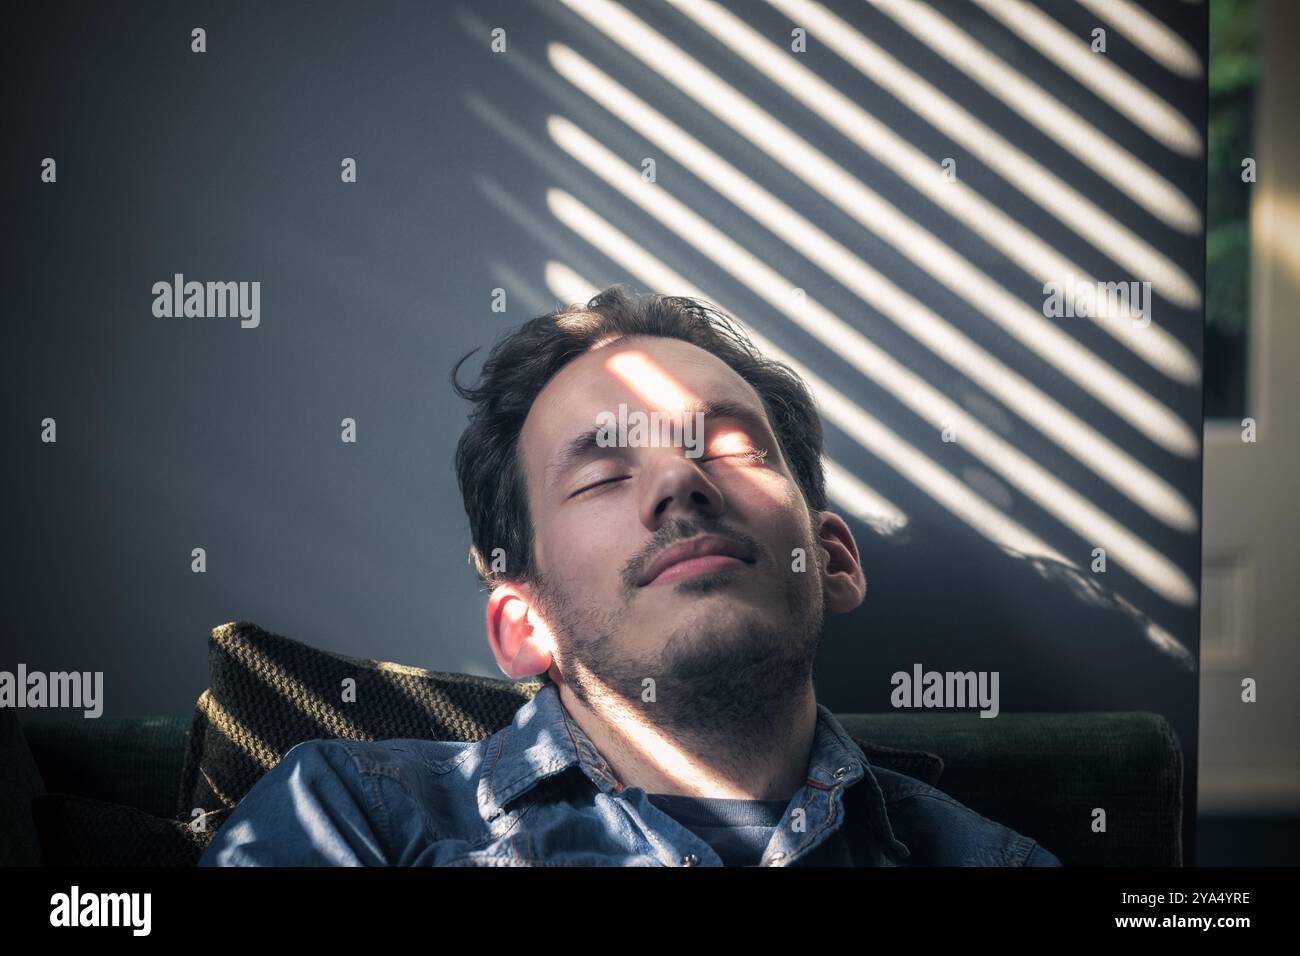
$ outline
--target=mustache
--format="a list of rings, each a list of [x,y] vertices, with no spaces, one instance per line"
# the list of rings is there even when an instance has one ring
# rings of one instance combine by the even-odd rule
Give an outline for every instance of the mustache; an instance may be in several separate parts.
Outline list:
[[[767,552],[759,541],[746,534],[716,521],[707,521],[699,519],[678,518],[659,529],[645,547],[628,561],[623,568],[620,575],[623,588],[627,594],[636,591],[644,571],[659,554],[675,543],[705,534],[715,535],[748,548],[755,558],[757,564]]]

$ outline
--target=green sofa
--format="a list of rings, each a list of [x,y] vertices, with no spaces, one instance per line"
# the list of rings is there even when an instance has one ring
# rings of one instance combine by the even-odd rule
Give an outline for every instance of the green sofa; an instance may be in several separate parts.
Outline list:
[[[192,865],[243,794],[297,742],[314,738],[479,740],[504,725],[541,684],[444,673],[332,653],[263,630],[248,621],[215,627],[209,640],[209,686],[199,694],[193,716],[64,718],[0,709],[0,865]],[[1172,727],[1163,716],[1148,712],[1002,713],[993,720],[968,712],[837,713],[871,762],[928,781],[968,807],[1042,843],[1067,866],[1182,866],[1183,752]],[[1098,810],[1104,810],[1105,828],[1097,827]]]
[[[945,764],[937,786],[969,807],[1034,838],[1055,852],[1065,865],[1181,865],[1181,752],[1164,717],[1150,713],[1006,714],[990,721],[963,714],[837,714],[853,736],[939,754]],[[130,807],[161,818],[174,816],[187,746],[189,718],[146,717],[67,721],[31,721],[23,729],[46,792],[72,794]],[[1107,809],[1108,832],[1094,833],[1091,827],[1093,807]]]

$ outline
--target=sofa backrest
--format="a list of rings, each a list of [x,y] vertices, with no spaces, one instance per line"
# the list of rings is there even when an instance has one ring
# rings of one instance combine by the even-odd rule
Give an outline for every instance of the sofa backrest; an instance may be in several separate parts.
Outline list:
[[[210,680],[190,721],[165,717],[33,722],[25,728],[47,791],[76,795],[189,825],[198,814],[206,826],[194,842],[201,847],[252,785],[296,743],[316,738],[478,740],[505,726],[541,685],[433,671],[330,653],[268,632],[246,621],[216,627],[210,640]],[[872,763],[925,780],[972,809],[1042,843],[1067,865],[1182,865],[1182,753],[1170,724],[1160,715],[1142,712],[1045,714],[1005,713],[987,720],[974,713],[837,713]],[[50,822],[106,812],[105,808],[46,799]],[[171,854],[177,842],[170,826],[154,842],[155,853]],[[132,816],[131,829],[145,831],[147,821]]]

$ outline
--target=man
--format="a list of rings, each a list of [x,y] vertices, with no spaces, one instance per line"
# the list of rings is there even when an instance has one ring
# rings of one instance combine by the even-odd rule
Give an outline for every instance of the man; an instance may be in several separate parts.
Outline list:
[[[828,709],[816,702],[812,674],[825,612],[848,613],[863,601],[866,584],[854,538],[844,519],[826,509],[820,419],[804,383],[787,367],[764,358],[725,317],[695,300],[662,296],[633,297],[615,285],[587,303],[534,319],[494,346],[477,387],[453,386],[475,405],[455,458],[478,572],[489,589],[486,633],[497,664],[513,680],[540,676],[544,685],[503,730],[478,743],[320,740],[298,744],[250,790],[204,852],[200,865],[847,865],[852,866],[1061,865],[1042,845],[974,812],[918,779],[872,765]]]

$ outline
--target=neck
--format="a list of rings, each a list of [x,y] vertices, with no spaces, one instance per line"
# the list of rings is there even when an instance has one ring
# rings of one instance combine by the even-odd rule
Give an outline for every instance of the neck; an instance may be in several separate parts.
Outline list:
[[[784,695],[779,702],[734,715],[725,725],[711,721],[709,726],[665,727],[651,721],[655,706],[636,706],[611,694],[589,695],[589,704],[578,700],[566,684],[555,682],[560,700],[570,718],[588,736],[624,787],[639,787],[647,792],[706,797],[788,801],[805,781],[816,729],[817,709],[811,679],[795,693]]]

